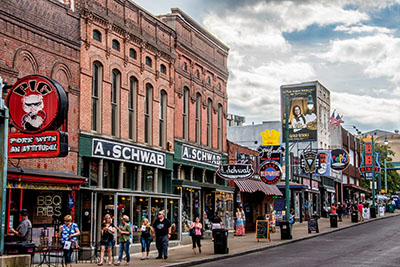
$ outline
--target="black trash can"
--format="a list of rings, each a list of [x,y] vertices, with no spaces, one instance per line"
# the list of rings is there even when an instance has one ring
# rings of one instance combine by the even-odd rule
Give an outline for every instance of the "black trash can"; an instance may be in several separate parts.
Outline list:
[[[376,218],[376,208],[372,206],[370,208],[370,214],[371,218]]]
[[[4,250],[5,254],[9,255],[22,254],[29,254],[31,257],[31,262],[32,262],[35,252],[35,247],[36,249],[35,243],[25,242],[5,242],[4,245]]]
[[[338,226],[338,215],[333,213],[331,213],[330,216],[330,227],[333,228],[337,228]]]
[[[214,243],[214,254],[225,254],[229,253],[229,248],[227,247],[228,239],[228,230],[226,229],[215,229],[211,231],[213,231]]]
[[[354,210],[351,212],[351,222],[353,223],[357,223],[358,221],[358,211]]]
[[[284,240],[292,239],[290,223],[287,221],[283,221],[279,222],[281,234],[281,239]]]

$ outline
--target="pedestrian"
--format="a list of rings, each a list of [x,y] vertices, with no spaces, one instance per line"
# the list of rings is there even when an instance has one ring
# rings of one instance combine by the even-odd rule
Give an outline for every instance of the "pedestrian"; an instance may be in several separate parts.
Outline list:
[[[59,236],[57,237],[61,237],[61,241],[63,248],[63,254],[66,267],[70,267],[72,266],[72,262],[71,258],[73,251],[74,246],[76,246],[77,238],[80,234],[80,232],[77,224],[72,222],[72,216],[67,214],[64,218],[64,223],[59,229]]]
[[[12,228],[10,228],[10,232],[14,234],[15,238],[18,242],[26,242],[31,241],[32,237],[32,224],[28,218],[28,213],[26,209],[20,209],[19,213],[21,217],[21,221],[16,230]]]
[[[342,207],[343,217],[347,217],[347,207],[345,201],[343,204],[342,202]]]
[[[351,204],[349,200],[346,200],[346,206],[347,214],[347,218],[350,218],[351,212]]]
[[[143,260],[148,259],[150,250],[150,245],[152,241],[152,232],[151,227],[147,218],[143,218],[140,230],[141,234],[141,244],[142,256],[141,260]],[[146,252],[146,257],[145,255]]]
[[[126,259],[126,265],[129,265],[130,259],[130,253],[129,249],[130,245],[130,236],[132,232],[132,228],[129,224],[129,218],[127,215],[123,215],[125,216],[122,216],[122,221],[123,225],[122,228],[116,227],[116,228],[120,235],[119,238],[119,255],[117,263],[114,265],[120,265],[122,260],[123,254],[124,250],[125,251]]]
[[[115,227],[112,221],[110,214],[105,214],[104,218],[102,225],[101,236],[100,246],[101,244],[100,257],[100,261],[98,262],[98,266],[104,265],[103,264],[104,260],[104,256],[106,248],[107,248],[108,256],[108,265],[112,265],[112,249],[115,243],[114,236],[115,231]]]
[[[199,253],[201,253],[201,247],[202,225],[198,216],[196,216],[195,219],[195,221],[189,226],[191,233],[193,247],[193,251],[195,255],[196,253],[196,244],[199,249]]]
[[[342,220],[343,211],[343,207],[340,202],[338,202],[337,207],[338,221],[341,222]]]
[[[332,203],[331,208],[331,214],[336,214],[336,207],[335,203]]]
[[[295,213],[294,209],[291,209],[290,212],[289,222],[292,226],[295,222]]]
[[[357,206],[358,214],[359,221],[364,221],[363,214],[363,209],[364,205],[360,202]]]
[[[155,237],[156,239],[156,246],[158,251],[158,255],[155,259],[162,259],[162,255],[164,255],[164,259],[168,259],[168,247],[169,239],[171,236],[171,224],[169,220],[165,218],[165,215],[163,211],[159,211],[158,216],[158,217],[154,222],[152,226],[153,238]]]
[[[235,235],[240,236],[241,236],[245,235],[245,231],[242,216],[242,214],[239,209],[237,209],[236,216],[236,228]]]
[[[240,206],[240,210],[242,217],[244,230],[246,227],[246,216],[244,210],[242,206]]]

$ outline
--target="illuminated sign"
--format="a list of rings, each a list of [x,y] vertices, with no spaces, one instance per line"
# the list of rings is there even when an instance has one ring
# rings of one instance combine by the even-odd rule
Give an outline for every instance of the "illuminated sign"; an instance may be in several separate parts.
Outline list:
[[[249,178],[254,174],[254,170],[251,164],[229,164],[225,165],[220,165],[217,171],[217,174],[222,178],[227,180],[238,179],[244,179]]]
[[[313,151],[307,151],[301,154],[301,167],[305,173],[309,174],[310,173],[315,173],[320,166],[320,164],[319,157],[317,153]]]
[[[348,166],[350,161],[350,157],[348,153],[345,150],[341,149],[335,149],[331,151],[331,168],[335,170],[339,170],[340,171],[346,169]]]
[[[271,161],[267,162],[265,162],[260,168],[260,177],[262,181],[268,184],[273,184],[279,181],[281,176],[282,176],[282,171],[280,166],[277,162]]]

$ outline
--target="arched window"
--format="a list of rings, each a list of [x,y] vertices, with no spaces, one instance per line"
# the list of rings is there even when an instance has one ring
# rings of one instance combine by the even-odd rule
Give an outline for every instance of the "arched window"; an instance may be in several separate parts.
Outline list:
[[[114,136],[119,136],[119,118],[120,94],[121,76],[120,72],[118,70],[114,69],[112,72],[112,78],[111,99],[111,135]]]
[[[137,57],[137,53],[135,49],[131,48],[130,48],[129,52],[129,56],[134,59],[138,58]]]
[[[196,105],[195,130],[195,141],[197,144],[201,144],[201,96],[198,92],[196,95]]]
[[[167,102],[167,95],[166,91],[162,90],[161,90],[160,94],[159,121],[159,143],[160,147],[165,148],[166,144],[166,122]]]
[[[93,31],[93,39],[100,42],[102,41],[102,36],[100,31],[95,29]]]
[[[160,67],[160,72],[164,74],[166,74],[166,66],[163,64],[161,64]]]
[[[195,72],[195,75],[197,79],[200,79],[200,74],[198,68]]]
[[[145,143],[150,144],[152,143],[152,108],[153,90],[153,86],[147,82],[146,86],[145,105],[145,110],[144,114],[145,118]]]
[[[208,99],[207,106],[207,146],[211,147],[212,145],[212,100],[210,99]]]
[[[211,85],[211,80],[209,76],[207,78],[207,84],[210,85]]]
[[[92,102],[91,100],[92,108],[92,115],[91,117],[92,121],[92,125],[91,129],[94,131],[99,132],[101,131],[101,99],[102,89],[103,71],[103,67],[101,63],[99,62],[95,62],[93,63],[92,84]]]
[[[222,150],[223,131],[223,108],[221,104],[219,104],[218,107],[218,118],[217,131],[218,145],[218,149],[221,150]]]
[[[113,39],[112,42],[112,48],[115,50],[120,51],[120,44],[118,40]]]
[[[188,136],[189,128],[188,124],[189,118],[189,88],[185,86],[184,88],[183,101],[182,111],[183,133],[183,138],[184,140],[188,140]]]
[[[152,59],[150,57],[146,56],[145,60],[145,64],[150,67],[152,67]]]
[[[135,140],[136,138],[136,99],[137,93],[138,81],[134,76],[130,77],[129,88],[128,108],[129,118],[129,139],[131,139]]]
[[[186,73],[188,70],[188,66],[186,62],[184,62],[183,65],[183,69]]]

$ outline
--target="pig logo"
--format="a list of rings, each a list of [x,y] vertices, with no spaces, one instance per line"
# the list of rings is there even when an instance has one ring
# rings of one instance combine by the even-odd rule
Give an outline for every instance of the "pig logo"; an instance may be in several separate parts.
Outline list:
[[[24,129],[30,131],[34,131],[39,130],[42,126],[42,125],[46,118],[46,112],[42,109],[44,109],[44,105],[43,98],[41,95],[37,94],[33,94],[22,97],[22,107],[26,114],[22,117],[22,125]]]

